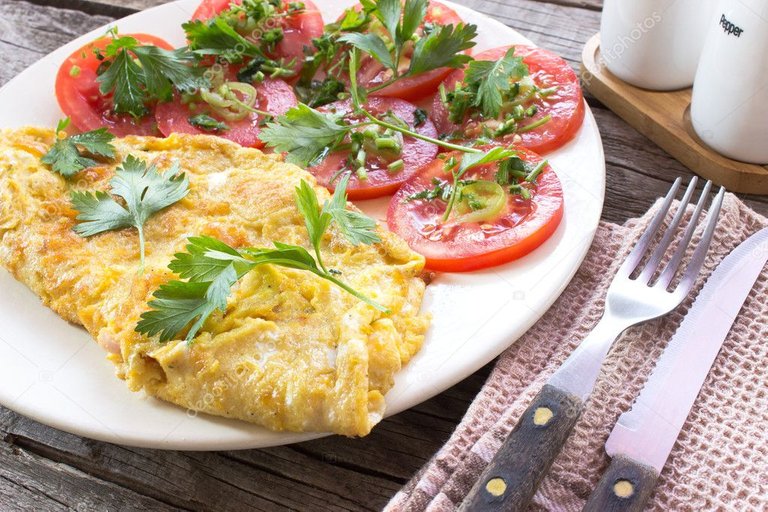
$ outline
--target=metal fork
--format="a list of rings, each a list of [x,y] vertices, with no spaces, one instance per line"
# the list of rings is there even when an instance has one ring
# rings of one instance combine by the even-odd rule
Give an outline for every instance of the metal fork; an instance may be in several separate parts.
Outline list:
[[[553,375],[536,396],[466,498],[460,510],[476,511],[499,510],[525,510],[541,481],[564,444],[579,417],[594,386],[604,359],[613,343],[628,327],[665,315],[678,306],[690,291],[702,266],[711,241],[725,192],[722,187],[711,203],[701,238],[678,284],[671,286],[692,238],[711,188],[711,182],[707,182],[696,205],[691,219],[670,260],[657,278],[653,279],[682,219],[698,180],[694,177],[687,188],[679,207],[655,249],[651,253],[651,246],[680,187],[681,179],[677,179],[666,196],[659,211],[619,269],[608,290],[604,314],[594,329]],[[639,266],[646,257],[646,264]]]

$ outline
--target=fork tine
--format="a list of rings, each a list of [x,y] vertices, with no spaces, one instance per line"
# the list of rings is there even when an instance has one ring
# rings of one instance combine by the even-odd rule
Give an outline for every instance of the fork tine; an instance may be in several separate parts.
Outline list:
[[[664,256],[684,215],[687,206],[695,189],[697,182],[697,177],[693,176],[679,204],[675,215],[666,230],[662,238],[650,257],[638,279],[641,282],[646,283],[650,281],[652,277]]]
[[[721,187],[717,195],[713,200],[708,213],[706,221],[707,223],[699,243],[695,250],[682,278],[675,290],[678,293],[687,294],[692,287],[699,273],[705,259],[709,246],[711,242],[724,197],[725,192],[725,188]]]
[[[712,181],[707,181],[703,189],[690,220],[684,235],[680,241],[673,256],[665,267],[656,284],[656,285],[665,289],[668,287],[676,274],[697,226],[705,203],[709,197],[710,189],[711,191]]]
[[[628,275],[633,272],[641,260],[648,246],[657,232],[659,227],[663,221],[678,190],[682,179],[679,176],[673,183],[660,208],[650,224],[640,238],[621,266],[617,275]]]

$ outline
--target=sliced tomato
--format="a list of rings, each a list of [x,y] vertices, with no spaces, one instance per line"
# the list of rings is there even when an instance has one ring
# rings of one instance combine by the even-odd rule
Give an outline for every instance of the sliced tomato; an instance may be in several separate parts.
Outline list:
[[[283,39],[275,45],[274,53],[269,57],[276,59],[284,58],[289,61],[295,58],[297,72],[300,68],[304,57],[304,47],[312,47],[312,39],[319,37],[323,34],[324,22],[321,14],[316,5],[310,0],[302,0],[304,7],[301,13],[280,17],[280,25],[283,30]],[[241,5],[243,0],[203,0],[193,14],[192,19],[204,21],[214,17],[223,11],[229,9],[232,4]],[[252,39],[257,39],[257,33],[243,35]],[[286,9],[291,0],[284,0],[283,4]],[[274,24],[267,28],[277,28]]]
[[[218,116],[209,109],[205,103],[195,103],[194,108],[189,104],[183,103],[178,94],[172,102],[159,104],[156,109],[157,125],[164,136],[168,136],[172,133],[203,134],[214,134],[237,143],[245,147],[261,148],[265,144],[258,138],[262,117],[253,112],[243,119],[235,121],[227,121]],[[266,79],[256,86],[258,97],[254,107],[259,110],[265,111],[275,115],[282,115],[298,103],[292,88],[284,81],[276,79]],[[229,129],[216,132],[206,131],[191,124],[189,118],[199,114],[205,114],[225,123]]]
[[[451,72],[451,68],[444,67],[423,73],[416,76],[401,79],[391,85],[372,93],[379,96],[395,97],[411,101],[415,101],[433,94],[443,79]],[[377,60],[367,57],[362,60],[358,77],[358,83],[366,89],[370,89],[384,83],[391,78],[392,71],[384,68]],[[425,23],[433,24],[437,26],[448,25],[456,25],[463,22],[460,16],[452,9],[437,1],[430,1],[425,18]],[[407,68],[409,62],[406,55],[401,63],[402,68]]]
[[[584,99],[577,75],[566,61],[549,50],[522,45],[516,45],[514,54],[523,57],[524,63],[528,65],[530,73],[535,83],[542,88],[557,87],[556,92],[543,99],[539,98],[533,102],[537,108],[537,113],[526,122],[530,124],[549,115],[552,119],[536,129],[516,135],[509,135],[501,138],[500,142],[506,145],[514,142],[539,153],[544,154],[559,148],[574,137],[583,123],[585,112]],[[440,98],[440,94],[436,94],[433,103],[433,118],[440,134],[471,133],[478,127],[478,121],[469,118],[461,125],[454,124],[449,119],[448,110]],[[484,51],[474,56],[475,60],[484,60],[497,61],[505,55],[510,46],[505,46]],[[449,92],[464,80],[464,70],[455,70],[442,82],[445,89]]]
[[[431,143],[405,135],[402,142],[402,151],[398,154],[389,154],[385,151],[377,155],[369,151],[365,163],[366,178],[362,180],[348,165],[350,150],[333,151],[320,163],[308,169],[327,188],[332,189],[339,176],[346,170],[352,172],[347,189],[349,199],[369,199],[392,194],[421,167],[434,159],[437,153],[437,146]],[[371,97],[363,107],[375,116],[380,117],[390,112],[407,123],[410,129],[429,137],[434,137],[436,133],[435,127],[429,119],[425,119],[419,126],[415,126],[415,116],[416,106],[404,100],[395,98]],[[337,113],[343,115],[347,121],[355,124],[363,120],[354,115],[350,100],[343,100],[321,107],[321,111]],[[389,170],[389,164],[402,159],[402,166],[394,170]]]
[[[113,106],[111,95],[102,95],[99,90],[99,84],[97,80],[97,70],[102,61],[98,59],[93,50],[97,49],[104,50],[111,41],[111,37],[102,37],[82,47],[70,55],[59,68],[56,79],[55,90],[58,102],[64,114],[70,118],[73,125],[82,132],[105,127],[116,136],[137,135],[159,135],[154,116],[149,114],[136,121],[131,115],[118,115],[113,113]],[[171,50],[172,46],[163,39],[147,34],[124,34],[135,38],[141,43]]]
[[[563,212],[563,194],[561,184],[555,172],[547,164],[530,189],[531,199],[524,199],[519,195],[508,195],[504,206],[496,218],[479,222],[459,222],[449,219],[447,223],[442,221],[447,205],[442,200],[407,199],[411,196],[434,187],[435,179],[451,183],[451,175],[445,169],[445,162],[438,159],[422,169],[394,195],[389,206],[387,218],[389,229],[401,236],[413,250],[425,256],[428,268],[441,271],[464,272],[499,265],[524,256],[539,246],[553,234],[561,220]],[[498,165],[490,164],[469,170],[463,179],[494,181]],[[543,160],[540,156],[523,148],[517,148],[520,159],[534,166]],[[461,158],[460,154],[452,154],[457,158]]]

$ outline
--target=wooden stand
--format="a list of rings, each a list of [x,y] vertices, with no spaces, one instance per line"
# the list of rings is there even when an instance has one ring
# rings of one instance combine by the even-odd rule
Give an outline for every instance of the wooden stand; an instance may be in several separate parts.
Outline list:
[[[625,121],[654,142],[687,167],[702,176],[734,192],[753,194],[768,194],[768,167],[745,163],[729,159],[708,148],[695,133],[691,125],[689,112],[691,97],[691,89],[667,92],[650,91],[638,88],[624,82],[610,73],[605,66],[600,54],[600,37],[597,33],[587,43],[583,51],[581,70],[584,87]]]

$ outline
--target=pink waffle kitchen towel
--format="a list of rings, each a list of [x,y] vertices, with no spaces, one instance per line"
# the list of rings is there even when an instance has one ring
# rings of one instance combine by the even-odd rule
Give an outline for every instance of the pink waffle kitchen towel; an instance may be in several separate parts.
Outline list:
[[[496,367],[448,442],[389,503],[387,511],[448,511],[456,508],[542,385],[599,320],[607,288],[625,255],[630,251],[658,208],[658,204],[644,217],[628,221],[624,226],[602,223],[585,261],[564,293],[539,322],[499,357]],[[768,268],[764,270],[739,315],[708,376],[659,479],[648,509],[658,511],[747,510],[768,511]],[[536,495],[531,510],[579,511],[610,461],[602,448],[618,416],[629,408],[706,277],[728,253],[751,234],[768,225],[768,220],[749,209],[734,196],[728,193],[705,266],[693,292],[683,305],[666,317],[629,329],[610,352],[593,394],[571,436]]]

